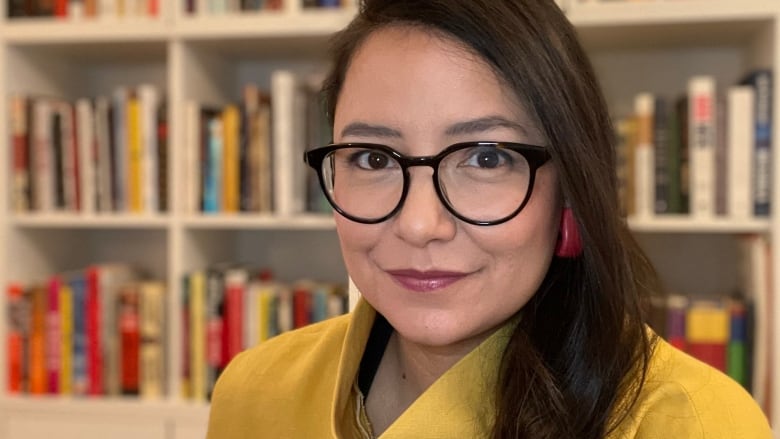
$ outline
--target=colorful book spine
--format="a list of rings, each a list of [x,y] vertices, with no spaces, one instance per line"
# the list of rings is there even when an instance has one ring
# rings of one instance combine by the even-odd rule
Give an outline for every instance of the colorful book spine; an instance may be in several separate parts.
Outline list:
[[[73,291],[68,283],[63,283],[60,288],[59,298],[60,310],[60,344],[61,356],[59,376],[59,394],[64,395],[69,395],[73,393],[73,325],[74,321],[73,302]]]
[[[61,325],[60,308],[60,295],[61,281],[58,276],[53,276],[48,280],[47,295],[46,334],[46,362],[47,384],[47,393],[54,394],[58,394],[60,390],[60,372],[62,353]]]
[[[223,143],[222,172],[223,179],[222,190],[222,212],[238,212],[240,205],[239,193],[241,185],[240,180],[239,144],[240,130],[240,112],[236,105],[231,104],[225,107],[222,113],[222,139]]]
[[[686,336],[687,324],[686,319],[688,304],[688,298],[680,295],[670,295],[667,299],[666,337],[669,343],[676,348],[684,352],[688,351],[688,344]]]
[[[9,321],[7,336],[7,350],[8,376],[7,389],[9,393],[19,393],[23,391],[24,387],[24,379],[26,363],[24,360],[24,335],[26,331],[24,327],[27,319],[24,303],[25,302],[22,286],[15,284],[10,284],[7,289],[7,301]]]
[[[121,392],[126,395],[137,395],[139,391],[139,361],[140,339],[140,326],[139,319],[140,293],[136,284],[127,284],[120,288],[118,299],[118,319],[120,343],[121,371]]]
[[[715,216],[715,144],[716,140],[715,127],[716,108],[715,95],[715,79],[710,76],[695,76],[688,81],[689,109],[690,181],[690,213],[695,216]]]
[[[772,70],[763,69],[750,72],[740,83],[752,86],[755,92],[755,101],[754,112],[755,120],[753,174],[753,192],[754,212],[755,216],[769,216],[771,203],[772,169],[772,150],[773,90]]]
[[[88,385],[87,360],[86,302],[86,285],[84,275],[82,274],[70,280],[69,284],[73,294],[73,376],[72,381],[73,393],[77,395],[83,395],[87,393]]]
[[[728,375],[747,389],[750,387],[748,365],[748,332],[747,309],[743,300],[733,299],[728,302],[729,328],[729,335],[727,351],[726,371]]]
[[[721,303],[707,300],[694,300],[690,305],[686,320],[686,337],[688,345],[688,352],[693,356],[725,373],[727,372],[726,363],[727,346],[729,337],[729,317],[728,313]]]
[[[159,399],[164,395],[165,374],[164,359],[165,354],[164,345],[165,305],[164,307],[165,291],[164,285],[160,282],[142,282],[140,286],[140,328],[139,389],[141,397],[145,399]]]

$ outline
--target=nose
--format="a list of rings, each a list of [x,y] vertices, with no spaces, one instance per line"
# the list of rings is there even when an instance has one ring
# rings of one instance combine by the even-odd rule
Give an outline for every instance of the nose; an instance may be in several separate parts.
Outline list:
[[[447,241],[453,239],[457,226],[454,218],[442,203],[436,191],[432,177],[433,169],[425,167],[410,169],[410,186],[403,205],[399,213],[393,219],[393,227],[396,234],[405,241],[416,247],[424,247],[432,241]]]

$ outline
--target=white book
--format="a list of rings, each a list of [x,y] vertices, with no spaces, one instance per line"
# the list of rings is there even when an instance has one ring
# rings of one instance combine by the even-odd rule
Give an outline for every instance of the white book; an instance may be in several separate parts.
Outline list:
[[[688,81],[689,115],[689,155],[690,189],[690,211],[693,216],[706,217],[714,216],[715,210],[716,181],[715,176],[715,144],[716,116],[715,81],[713,76],[694,76]]]
[[[32,179],[35,211],[43,212],[51,212],[54,208],[54,197],[55,191],[54,164],[51,133],[52,103],[46,98],[39,98],[34,101],[33,108],[33,121],[32,125],[33,139],[32,155],[33,171]]]
[[[193,100],[188,100],[185,105],[185,144],[183,153],[184,159],[184,175],[185,197],[182,206],[184,213],[198,213],[200,209],[201,201],[200,185],[202,160],[200,152],[202,143],[201,134],[200,113],[201,111],[199,103]]]
[[[95,124],[93,108],[89,99],[81,98],[76,101],[77,134],[79,166],[80,211],[83,213],[94,213],[97,202],[97,195],[96,190],[97,184],[97,177],[95,155]]]
[[[95,120],[97,183],[96,182],[97,198],[97,210],[100,212],[110,212],[114,210],[113,194],[112,171],[111,138],[110,131],[112,122],[110,116],[110,102],[105,96],[101,96],[96,99],[95,106]]]
[[[653,139],[653,124],[655,96],[650,93],[639,93],[634,100],[634,110],[638,125],[637,142],[635,149],[635,216],[640,217],[648,217],[654,215],[655,205],[655,158]]]
[[[159,182],[158,149],[158,121],[159,95],[157,90],[153,85],[142,84],[137,89],[141,112],[140,129],[143,148],[143,174],[142,189],[144,205],[143,210],[148,213],[159,212]]]
[[[271,79],[272,121],[273,162],[274,207],[277,214],[284,216],[303,212],[305,205],[305,181],[302,137],[305,130],[305,102],[296,77],[293,72],[285,70],[278,70],[273,72]]]
[[[728,123],[727,154],[727,213],[731,218],[746,219],[753,216],[752,187],[752,162],[754,143],[754,114],[755,96],[754,89],[750,86],[733,86],[728,89],[727,96],[727,119]]]
[[[259,304],[259,296],[262,288],[261,281],[250,281],[248,286],[244,290],[243,319],[244,323],[243,328],[243,349],[247,349],[256,345],[259,341],[259,327],[260,323]]]

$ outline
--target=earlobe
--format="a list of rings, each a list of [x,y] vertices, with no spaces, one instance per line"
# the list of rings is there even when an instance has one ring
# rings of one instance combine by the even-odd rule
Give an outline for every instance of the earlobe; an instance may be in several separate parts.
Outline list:
[[[555,249],[555,256],[562,258],[574,258],[580,256],[583,250],[581,238],[572,210],[568,207],[564,207],[562,211],[560,227],[558,240]]]

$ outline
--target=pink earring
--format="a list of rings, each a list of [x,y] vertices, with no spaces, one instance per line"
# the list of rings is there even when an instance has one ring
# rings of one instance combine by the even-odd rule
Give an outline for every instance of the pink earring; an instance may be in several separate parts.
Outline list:
[[[568,207],[564,207],[562,211],[560,230],[558,240],[555,249],[555,256],[562,258],[574,258],[581,255],[583,248],[581,239],[572,210]]]

